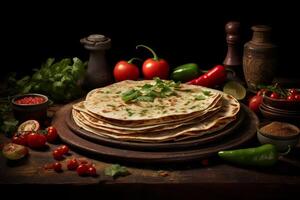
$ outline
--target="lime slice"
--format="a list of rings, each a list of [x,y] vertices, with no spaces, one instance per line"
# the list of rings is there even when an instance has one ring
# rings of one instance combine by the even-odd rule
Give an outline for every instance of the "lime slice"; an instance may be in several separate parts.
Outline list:
[[[227,83],[226,83],[223,88],[223,92],[233,96],[234,97],[238,100],[241,100],[245,98],[246,94],[246,90],[244,86],[239,83],[235,81],[231,81]]]

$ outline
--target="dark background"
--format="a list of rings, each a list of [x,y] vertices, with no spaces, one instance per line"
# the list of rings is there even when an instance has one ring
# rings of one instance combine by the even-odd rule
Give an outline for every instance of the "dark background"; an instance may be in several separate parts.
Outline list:
[[[299,38],[297,6],[285,3],[245,1],[240,4],[229,1],[223,3],[211,1],[210,4],[192,1],[165,2],[145,1],[134,2],[128,1],[103,1],[91,2],[85,1],[78,3],[71,1],[63,4],[52,1],[31,4],[21,2],[2,7],[1,18],[1,46],[2,52],[1,77],[9,71],[18,71],[20,75],[30,73],[32,68],[38,68],[49,57],[61,58],[78,56],[84,60],[88,60],[88,53],[79,42],[80,39],[93,33],[100,33],[112,38],[112,48],[109,52],[108,58],[112,68],[119,59],[129,59],[134,56],[145,58],[150,55],[141,50],[135,50],[135,46],[142,43],[151,46],[159,56],[168,60],[172,67],[189,62],[197,62],[202,69],[211,68],[214,64],[222,63],[225,57],[227,48],[225,38],[224,25],[231,20],[241,21],[241,45],[250,40],[252,35],[251,25],[264,24],[272,26],[273,30],[272,35],[272,41],[280,47],[279,57],[280,61],[279,74],[290,77],[298,77]]]

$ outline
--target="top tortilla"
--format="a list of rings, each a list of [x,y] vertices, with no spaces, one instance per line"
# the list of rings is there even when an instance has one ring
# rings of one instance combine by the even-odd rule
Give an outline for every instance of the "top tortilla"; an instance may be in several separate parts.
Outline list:
[[[132,121],[135,125],[137,121],[140,125],[153,124],[171,121],[175,121],[189,116],[199,116],[212,105],[217,103],[215,101],[220,99],[221,95],[219,91],[199,86],[181,84],[179,90],[176,90],[177,96],[170,96],[163,98],[155,98],[153,102],[146,102],[142,101],[131,103],[125,103],[121,97],[123,93],[131,89],[137,89],[146,84],[155,85],[155,80],[133,81],[127,80],[125,81],[119,82],[106,87],[95,89],[89,92],[84,103],[85,108],[91,113],[104,118],[114,123],[128,124]],[[203,96],[202,100],[196,100],[196,96]],[[208,91],[209,95],[205,95]]]

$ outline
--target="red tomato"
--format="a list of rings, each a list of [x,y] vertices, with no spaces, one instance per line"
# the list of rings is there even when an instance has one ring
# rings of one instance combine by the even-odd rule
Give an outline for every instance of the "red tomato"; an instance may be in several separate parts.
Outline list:
[[[280,97],[279,94],[278,94],[274,92],[269,96],[274,99],[278,99]]]
[[[249,108],[253,111],[257,113],[259,112],[259,108],[262,102],[263,98],[264,97],[260,96],[256,95],[257,96],[254,96],[250,99],[249,104]]]
[[[53,166],[53,169],[57,172],[61,172],[62,171],[62,167],[61,163],[57,162],[55,162]]]
[[[28,144],[27,139],[27,135],[29,134],[25,133],[18,133],[14,135],[12,139],[12,143],[18,144],[20,145],[27,146]]]
[[[130,63],[136,58],[134,58],[128,61],[122,61],[118,62],[114,68],[114,72],[113,70],[115,80],[117,81],[130,80],[138,80],[139,76],[139,71],[138,67],[134,64]]]
[[[145,48],[150,51],[153,55],[153,58],[150,58],[145,61],[144,62],[142,68],[143,74],[145,79],[153,79],[154,77],[158,77],[162,79],[168,79],[169,71],[169,65],[166,60],[159,58],[158,57],[154,51],[150,48],[144,45],[138,45],[137,48],[141,47]]]
[[[162,79],[168,79],[169,70],[169,66],[167,62],[163,59],[155,60],[153,58],[149,58],[151,59],[148,59],[144,62],[142,67],[143,73],[145,79],[153,79],[154,77],[158,77]]]
[[[295,100],[298,101],[300,101],[300,94],[296,94],[295,96]]]
[[[77,168],[76,170],[79,176],[83,176],[88,174],[88,169],[89,167],[88,166],[84,164],[80,164]]]
[[[74,159],[69,159],[67,162],[67,168],[70,170],[76,170],[79,164],[76,158],[72,158]]]
[[[291,95],[295,95],[299,92],[295,89],[289,89],[289,94]]]
[[[47,140],[45,135],[36,133],[30,133],[27,137],[28,146],[31,148],[38,149],[44,147],[46,143],[46,139]]]
[[[62,152],[57,149],[53,151],[52,154],[54,159],[57,160],[62,160],[63,159],[63,155]]]
[[[289,101],[295,101],[296,100],[295,95],[292,95],[292,94],[288,96],[287,99]]]
[[[97,175],[96,168],[91,166],[91,167],[88,168],[87,173],[89,176],[96,176]]]
[[[60,151],[61,154],[63,155],[68,153],[69,151],[69,147],[67,145],[63,145],[59,147],[58,146],[57,150]]]
[[[267,90],[266,89],[262,89],[258,91],[257,94],[258,95],[260,96],[267,92]]]
[[[55,127],[51,126],[47,128],[47,135],[46,133],[47,141],[50,142],[54,142],[58,137],[57,131]]]

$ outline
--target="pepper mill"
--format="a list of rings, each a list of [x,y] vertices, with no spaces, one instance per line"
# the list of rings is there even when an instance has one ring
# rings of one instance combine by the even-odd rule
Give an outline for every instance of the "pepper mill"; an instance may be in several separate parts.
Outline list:
[[[261,84],[267,85],[272,83],[277,65],[277,46],[270,42],[270,37],[271,27],[263,25],[252,26],[253,36],[251,41],[247,42],[244,46],[243,64],[243,68],[246,81],[248,86],[250,90],[255,91],[257,90],[257,86]]]
[[[104,86],[110,84],[113,80],[111,71],[108,66],[107,63],[105,56],[105,51],[111,48],[111,39],[103,35],[95,34],[93,34],[89,36],[80,40],[80,42],[84,45],[85,49],[89,50],[90,52],[88,64],[88,68],[86,74],[83,84],[83,87],[90,90],[95,88]]]
[[[226,39],[228,47],[227,54],[225,59],[223,62],[224,66],[229,68],[233,70],[238,76],[242,78],[243,77],[242,64],[242,58],[240,53],[240,49],[239,45],[240,41],[240,37],[239,33],[240,23],[235,21],[230,21],[225,25]],[[235,76],[235,74],[232,75]]]

